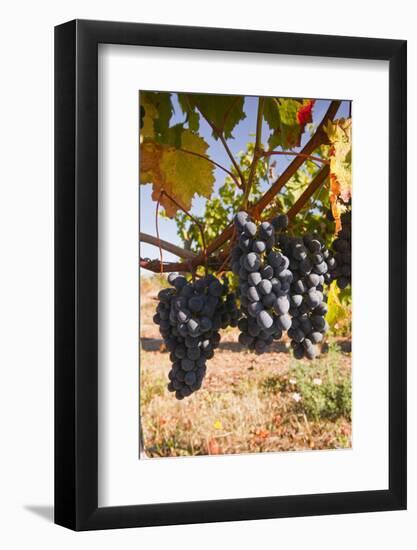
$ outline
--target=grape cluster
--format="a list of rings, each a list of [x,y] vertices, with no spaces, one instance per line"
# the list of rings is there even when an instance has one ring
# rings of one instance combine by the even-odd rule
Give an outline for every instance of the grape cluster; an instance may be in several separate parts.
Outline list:
[[[172,367],[168,375],[169,379],[168,390],[175,393],[176,399],[182,399],[201,388],[202,382],[206,373],[206,361],[213,357],[215,348],[219,346],[220,338],[219,330],[228,326],[237,326],[239,315],[234,293],[229,293],[226,280],[222,283],[213,275],[208,275],[194,281],[189,281],[183,276],[172,273],[167,277],[171,287],[163,289],[158,294],[159,302],[153,320],[159,327],[160,332],[170,356]]]
[[[243,315],[238,324],[240,331],[239,340],[241,344],[258,353],[263,353],[274,340],[279,340],[282,336],[283,332],[289,329],[291,325],[289,293],[293,275],[289,269],[289,259],[280,252],[275,250],[276,234],[285,229],[288,224],[288,218],[284,215],[280,215],[270,222],[262,222],[258,227],[246,212],[241,211],[236,215],[234,221],[237,232],[237,239],[232,251],[231,260],[232,270],[239,278],[238,292]]]
[[[332,271],[332,278],[337,281],[337,283],[340,289],[344,289],[351,284],[351,211],[347,211],[341,214],[341,220],[342,228],[338,234],[336,239],[333,241],[332,248],[334,252],[335,267]]]
[[[331,282],[330,270],[335,266],[334,259],[318,238],[307,234],[303,238],[281,235],[279,240],[281,248],[289,259],[289,265],[292,275],[292,280],[290,288],[290,307],[289,312],[292,318],[291,327],[288,331],[294,355],[297,359],[303,358],[314,359],[317,353],[314,345],[321,342],[325,333],[328,329],[328,325],[325,319],[327,308],[326,298],[324,294],[324,284]]]

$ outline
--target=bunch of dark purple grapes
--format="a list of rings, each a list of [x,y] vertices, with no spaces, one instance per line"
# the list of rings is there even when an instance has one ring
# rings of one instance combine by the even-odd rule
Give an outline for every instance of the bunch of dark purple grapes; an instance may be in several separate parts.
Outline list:
[[[279,215],[270,222],[264,221],[258,227],[246,212],[239,212],[235,217],[234,221],[237,232],[237,239],[232,251],[231,262],[232,271],[239,277],[238,292],[240,300],[242,316],[238,323],[240,331],[239,340],[241,344],[258,353],[263,353],[274,340],[279,340],[284,332],[291,327],[291,318],[289,314],[290,304],[290,286],[293,279],[289,266],[289,259],[279,251],[275,249],[276,234],[285,229],[289,223],[286,215]]]
[[[332,278],[330,272],[335,267],[335,262],[331,254],[318,239],[310,235],[306,235],[302,238],[281,235],[279,241],[283,251],[290,260],[289,267],[293,277],[290,290],[290,307],[289,312],[292,318],[292,324],[288,332],[295,357],[299,359],[303,358],[314,359],[317,353],[315,345],[321,342],[328,329],[328,325],[325,318],[327,311],[327,298],[324,293],[324,285],[329,283]]]
[[[341,220],[342,228],[339,232],[336,239],[333,241],[332,248],[334,252],[334,257],[336,265],[332,272],[332,278],[336,280],[340,289],[344,289],[351,284],[351,211],[347,211],[341,214]]]
[[[168,390],[175,393],[176,399],[182,399],[201,388],[202,382],[206,373],[206,361],[212,358],[220,340],[219,330],[228,326],[237,326],[240,313],[236,304],[235,295],[229,292],[227,281],[220,282],[214,275],[208,275],[194,281],[189,281],[183,276],[172,273],[167,277],[171,287],[161,290],[158,295],[159,303],[153,319],[155,323],[159,325],[160,332],[170,356],[172,367],[168,375],[169,379]]]

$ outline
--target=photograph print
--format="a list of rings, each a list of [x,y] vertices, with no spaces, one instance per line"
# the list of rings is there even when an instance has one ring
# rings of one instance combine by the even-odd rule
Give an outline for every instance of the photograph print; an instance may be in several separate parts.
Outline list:
[[[352,371],[352,290],[351,271],[352,161],[351,155],[352,103],[349,99],[329,99],[208,94],[141,90],[138,99],[140,216],[139,229],[140,261],[138,282],[140,289],[139,431],[138,452],[140,459],[296,451],[351,449]]]

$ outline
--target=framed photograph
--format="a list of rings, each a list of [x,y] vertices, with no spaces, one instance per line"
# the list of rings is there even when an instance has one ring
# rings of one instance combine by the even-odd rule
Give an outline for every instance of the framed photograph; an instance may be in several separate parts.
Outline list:
[[[55,523],[76,530],[87,530],[406,509],[406,41],[395,40],[77,20],[55,27],[55,38]]]

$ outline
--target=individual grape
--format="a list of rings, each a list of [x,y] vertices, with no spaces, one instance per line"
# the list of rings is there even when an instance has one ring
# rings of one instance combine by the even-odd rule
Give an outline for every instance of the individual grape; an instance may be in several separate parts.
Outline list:
[[[266,245],[264,241],[258,240],[256,241],[254,241],[252,245],[252,251],[258,254],[262,254],[266,249]]]
[[[252,241],[247,235],[243,234],[239,237],[238,245],[239,243],[239,247],[242,252],[250,252],[252,247]]]
[[[173,283],[174,287],[178,290],[180,290],[187,284],[187,280],[182,276],[177,276],[174,281]]]
[[[262,277],[260,273],[256,271],[248,274],[247,282],[251,285],[256,286],[262,281]],[[243,286],[243,284],[241,284],[241,289]]]
[[[191,347],[187,349],[187,357],[190,359],[195,361],[196,360],[200,357],[201,353],[200,349],[197,347]]]
[[[261,295],[265,296],[271,293],[272,291],[272,284],[270,280],[266,279],[262,279],[260,283],[258,284],[256,288],[257,288]]]
[[[269,222],[264,221],[266,222],[262,222],[259,228],[259,235],[262,240],[266,241],[273,236],[274,232],[274,228],[272,224]]]
[[[323,316],[315,315],[311,317],[311,321],[314,327],[315,328],[319,331],[324,330],[325,326],[326,326],[326,322]]]
[[[287,314],[290,308],[290,301],[288,296],[286,295],[282,295],[284,296],[278,296],[275,302],[274,307],[274,308],[278,315],[282,315]]]
[[[290,284],[293,280],[293,272],[288,269],[284,269],[286,270],[281,271],[279,275],[279,280],[281,281],[281,285],[282,283],[286,283]]]
[[[185,323],[189,320],[191,315],[190,311],[183,309],[185,310],[182,310],[178,311],[177,316],[178,321],[181,323]]]
[[[198,295],[191,297],[188,302],[188,306],[190,310],[194,313],[196,313],[200,312],[203,308],[205,304],[205,301],[203,297],[199,295]]]
[[[285,215],[281,214],[273,218],[271,222],[276,231],[281,231],[287,228],[288,224],[288,217]]]
[[[307,251],[303,244],[299,243],[295,243],[293,249],[293,256],[295,260],[300,261],[307,259]]]
[[[293,348],[293,353],[295,358],[299,360],[303,358],[304,356],[305,351],[302,345],[300,344],[299,344]]]
[[[249,216],[246,212],[242,211],[235,216],[235,217],[234,221],[235,225],[239,231],[243,231],[245,225],[249,218]]]
[[[244,232],[247,236],[252,238],[255,237],[257,230],[256,224],[255,223],[251,221],[247,221],[244,226],[243,230]]]
[[[253,272],[258,271],[260,266],[260,262],[259,255],[253,252],[251,252],[244,256],[244,260],[243,265],[248,272]]]
[[[271,279],[272,287],[272,291],[277,295],[279,295],[281,293],[282,287],[281,283],[278,278],[273,278]]]
[[[261,339],[257,339],[255,344],[255,348],[256,352],[260,354],[265,352],[267,347],[267,342]]]
[[[273,317],[264,309],[262,309],[257,315],[256,319],[257,319],[258,324],[261,328],[262,329],[269,329],[273,324]]]
[[[268,263],[274,268],[278,268],[282,266],[284,262],[283,257],[279,252],[272,251],[268,254],[267,259]]]
[[[279,325],[282,331],[288,331],[290,327],[291,329],[292,322],[291,318],[289,314],[283,314],[278,317],[279,323]]]
[[[263,296],[261,300],[263,305],[266,309],[272,308],[274,305],[276,301],[277,297],[275,293],[273,292]]]
[[[261,270],[260,274],[263,280],[264,279],[272,279],[274,275],[274,270],[272,266],[270,265],[265,265]]]
[[[321,342],[323,339],[323,335],[319,332],[311,332],[308,336],[310,340],[313,344],[317,344]]]
[[[303,296],[300,294],[292,294],[290,298],[291,305],[295,307],[296,308],[300,307],[303,301]]]
[[[223,287],[221,283],[216,279],[217,280],[212,281],[209,286],[209,294],[215,297],[219,297],[221,296],[223,291]]]
[[[257,289],[257,287],[252,286],[250,287],[249,287],[246,294],[248,299],[252,302],[259,302],[260,300],[260,295]]]
[[[254,337],[249,334],[245,332],[241,332],[239,335],[238,339],[239,343],[245,346],[248,346],[253,343]]]
[[[256,317],[258,314],[259,313],[264,310],[264,308],[262,304],[258,301],[254,302],[253,302],[248,305],[248,310],[249,314],[253,317]]]
[[[189,386],[191,386],[195,384],[197,380],[197,377],[195,372],[194,371],[190,371],[189,373],[188,371],[184,378],[184,382]]]

